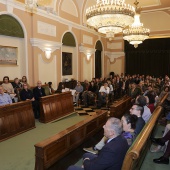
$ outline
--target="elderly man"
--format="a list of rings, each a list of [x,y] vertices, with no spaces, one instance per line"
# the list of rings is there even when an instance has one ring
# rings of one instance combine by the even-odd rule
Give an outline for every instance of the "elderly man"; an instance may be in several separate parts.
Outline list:
[[[111,170],[121,170],[122,164],[126,153],[128,149],[128,144],[125,138],[121,136],[122,130],[122,124],[120,120],[112,117],[113,118],[109,118],[105,125],[103,126],[104,130],[104,136],[108,139],[105,145],[101,150],[98,155],[96,155],[89,153],[85,153],[83,156],[83,163],[82,167],[72,166],[69,167],[68,170],[106,170],[104,169]]]
[[[37,112],[35,116],[36,120],[37,118],[38,120],[40,113],[39,101],[40,97],[46,96],[45,91],[46,90],[42,87],[40,86],[42,86],[42,82],[40,80],[38,81],[37,82],[37,88],[36,86],[33,90],[33,95],[38,104],[37,108]]]
[[[7,105],[7,104],[11,104],[12,102],[11,97],[6,93],[4,93],[4,90],[2,86],[0,84],[0,106]]]

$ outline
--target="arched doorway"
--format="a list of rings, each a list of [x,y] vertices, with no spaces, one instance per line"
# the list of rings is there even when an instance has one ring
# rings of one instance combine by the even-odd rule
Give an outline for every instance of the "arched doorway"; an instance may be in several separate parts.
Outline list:
[[[102,45],[100,41],[97,41],[96,43],[95,50],[96,48],[95,57],[95,78],[100,78],[102,75],[102,62],[101,57],[102,49]]]

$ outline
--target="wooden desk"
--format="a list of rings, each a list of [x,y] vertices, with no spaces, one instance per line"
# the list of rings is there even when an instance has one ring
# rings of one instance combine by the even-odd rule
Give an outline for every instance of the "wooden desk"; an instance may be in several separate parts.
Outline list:
[[[73,102],[73,98],[70,91],[68,92],[61,93],[59,94],[55,94],[47,96],[41,97],[40,100],[40,120],[38,121],[45,123],[49,122],[67,115],[73,112],[74,111]]]
[[[36,144],[35,147],[35,155],[36,157],[35,170],[44,170],[48,168],[60,159],[78,146],[82,143],[84,142],[84,140],[95,134],[95,133],[101,129],[107,120],[107,111],[101,111],[97,114],[93,116],[90,116],[86,119],[64,130],[48,139]]]
[[[2,141],[12,137],[29,130],[33,128],[35,128],[35,121],[33,112],[32,107],[31,101],[24,101],[22,102],[14,103],[9,105],[3,106],[0,107],[0,141]]]
[[[131,97],[127,96],[124,97],[120,100],[118,102],[114,103],[110,106],[110,116],[118,118],[121,118],[125,112],[131,108]]]

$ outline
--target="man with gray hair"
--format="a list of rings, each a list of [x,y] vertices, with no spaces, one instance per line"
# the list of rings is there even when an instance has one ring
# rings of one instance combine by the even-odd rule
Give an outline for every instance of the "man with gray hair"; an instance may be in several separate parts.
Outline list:
[[[90,170],[105,170],[105,169],[109,170],[113,170],[113,169],[117,170],[121,170],[122,164],[126,153],[129,147],[128,146],[127,140],[121,135],[122,131],[122,124],[120,120],[112,117],[113,118],[109,118],[105,125],[103,126],[104,130],[104,136],[108,139],[106,142],[106,143],[100,151],[98,155],[95,155],[91,153],[85,153],[83,156],[83,163],[82,167],[72,166],[69,167],[68,170],[85,170],[83,169]]]
[[[7,105],[7,104],[11,104],[12,102],[11,97],[6,93],[4,93],[4,90],[2,86],[0,84],[0,106]]]

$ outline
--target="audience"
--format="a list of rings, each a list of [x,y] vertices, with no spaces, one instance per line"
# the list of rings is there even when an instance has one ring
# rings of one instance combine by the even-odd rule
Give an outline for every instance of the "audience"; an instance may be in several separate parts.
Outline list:
[[[25,76],[23,76],[20,83],[22,84],[22,85],[26,83],[28,88],[30,89],[30,86],[27,81],[27,77]]]
[[[7,105],[7,104],[11,104],[12,102],[11,97],[6,93],[4,93],[4,90],[2,85],[0,85],[0,106]]]
[[[109,170],[113,170],[113,169],[117,170],[121,170],[122,164],[126,153],[128,149],[128,144],[126,139],[121,135],[122,133],[122,124],[120,120],[116,118],[109,118],[105,125],[103,126],[104,130],[104,136],[108,139],[106,143],[102,149],[100,151],[98,155],[96,155],[89,153],[85,153],[83,156],[83,163],[82,167],[72,166],[69,167],[68,170],[84,170],[82,169],[89,170],[105,170],[105,169]]]

